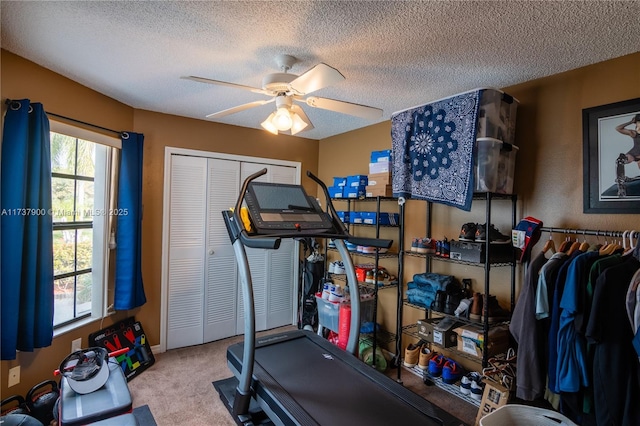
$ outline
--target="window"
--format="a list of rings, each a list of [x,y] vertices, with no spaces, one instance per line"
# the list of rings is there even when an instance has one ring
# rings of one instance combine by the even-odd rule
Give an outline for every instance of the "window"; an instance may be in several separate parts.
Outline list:
[[[54,276],[54,327],[57,331],[89,318],[100,318],[105,314],[109,299],[108,294],[109,230],[111,225],[109,213],[111,189],[111,163],[112,147],[96,142],[106,136],[51,121],[52,204]]]

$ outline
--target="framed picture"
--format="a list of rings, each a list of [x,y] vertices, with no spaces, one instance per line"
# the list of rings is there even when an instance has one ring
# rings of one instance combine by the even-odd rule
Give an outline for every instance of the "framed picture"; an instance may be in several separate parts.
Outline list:
[[[621,214],[640,213],[640,97],[616,103],[583,109],[584,209],[584,213],[598,213]]]

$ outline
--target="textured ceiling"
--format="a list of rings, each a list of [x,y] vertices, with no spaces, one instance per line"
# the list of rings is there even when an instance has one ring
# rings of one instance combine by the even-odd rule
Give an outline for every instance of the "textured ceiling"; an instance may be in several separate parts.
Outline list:
[[[380,121],[389,120],[391,113],[479,87],[504,87],[640,51],[639,1],[578,1],[365,1],[223,1],[195,2],[94,1],[52,2],[0,0],[2,48],[32,61],[135,108],[201,119],[207,114],[268,97],[235,88],[209,85],[179,78],[191,74],[260,88],[263,75],[278,71],[275,56],[285,53],[300,59],[290,72],[300,74],[320,62],[336,67],[346,78],[342,83],[316,91],[314,95],[382,108],[384,112]],[[370,120],[303,106],[316,129],[298,134],[305,138],[320,139],[373,124]],[[274,108],[272,103],[211,121],[260,129],[260,123]]]

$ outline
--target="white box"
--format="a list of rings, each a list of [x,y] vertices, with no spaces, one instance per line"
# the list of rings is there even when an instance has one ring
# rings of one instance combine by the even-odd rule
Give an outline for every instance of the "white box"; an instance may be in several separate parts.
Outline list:
[[[384,162],[369,163],[369,174],[386,173],[391,171],[391,164],[390,162],[386,162],[382,161]]]

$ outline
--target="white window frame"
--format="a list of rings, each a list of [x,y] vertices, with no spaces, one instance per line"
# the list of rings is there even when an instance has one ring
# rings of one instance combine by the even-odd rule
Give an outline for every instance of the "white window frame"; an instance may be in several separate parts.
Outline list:
[[[54,337],[99,320],[114,313],[113,308],[113,298],[114,280],[109,275],[109,269],[111,252],[109,245],[113,216],[106,214],[94,215],[93,226],[93,240],[92,271],[93,279],[91,312],[90,316],[54,328]],[[50,131],[76,138],[85,140],[108,147],[105,155],[100,159],[96,156],[94,180],[94,207],[96,211],[106,212],[115,207],[116,181],[117,171],[115,167],[121,146],[121,139],[59,121],[50,119]],[[104,185],[95,185],[97,176],[105,176]]]

